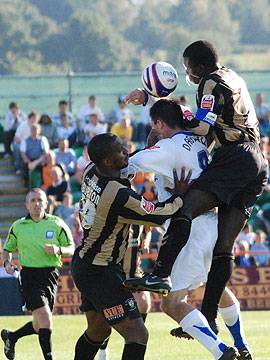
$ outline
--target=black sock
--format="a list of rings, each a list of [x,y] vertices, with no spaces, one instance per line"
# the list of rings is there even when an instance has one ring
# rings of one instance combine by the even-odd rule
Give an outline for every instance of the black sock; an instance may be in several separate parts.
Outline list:
[[[33,327],[33,325],[32,321],[27,323],[26,324],[17,330],[15,331],[10,333],[9,337],[11,341],[15,342],[19,339],[25,336],[31,335],[33,334],[37,334]]]
[[[108,344],[110,338],[108,337],[103,343],[100,347],[101,350],[105,350],[107,348]]]
[[[145,324],[146,319],[148,314],[146,313],[141,313],[141,315],[143,319],[143,320]]]
[[[191,220],[186,217],[182,216],[177,219],[172,220],[168,229],[164,237],[164,242],[161,246],[155,266],[153,273],[160,277],[168,277],[171,273],[172,268],[175,261],[179,253],[186,244],[188,240],[190,234],[191,224]]]
[[[219,301],[227,283],[232,273],[233,267],[233,256],[230,254],[222,254],[214,257],[212,263],[210,271],[208,275],[201,311],[208,321],[212,321],[216,319],[217,315]]]
[[[52,360],[52,351],[51,336],[52,332],[50,329],[46,328],[40,328],[39,331],[39,341],[43,354],[45,360]]]
[[[80,338],[78,340],[75,347],[75,355],[74,360],[93,360],[100,347],[103,343],[96,343],[91,340],[86,333],[85,331]]]
[[[135,343],[127,343],[129,344],[125,344],[125,345],[122,356],[122,360],[143,360],[144,358],[145,353],[146,349],[146,345]]]

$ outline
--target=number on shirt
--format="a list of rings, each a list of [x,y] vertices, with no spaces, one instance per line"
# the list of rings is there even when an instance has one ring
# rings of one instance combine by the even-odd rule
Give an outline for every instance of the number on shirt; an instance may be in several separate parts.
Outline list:
[[[202,150],[197,153],[198,160],[199,166],[203,171],[207,166],[208,164],[208,155],[206,151],[204,150]]]

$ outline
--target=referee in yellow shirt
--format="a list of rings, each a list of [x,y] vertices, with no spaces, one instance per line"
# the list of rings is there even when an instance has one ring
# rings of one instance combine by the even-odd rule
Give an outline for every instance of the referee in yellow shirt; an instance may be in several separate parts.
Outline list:
[[[53,360],[51,343],[52,323],[52,312],[57,289],[57,282],[59,275],[58,267],[62,265],[61,259],[61,255],[73,255],[74,247],[71,231],[61,218],[53,215],[46,214],[47,203],[47,197],[44,191],[38,188],[34,188],[29,191],[26,197],[26,207],[29,213],[28,215],[14,222],[11,227],[6,241],[4,246],[3,257],[4,266],[7,273],[13,274],[16,268],[11,261],[13,252],[17,251],[19,255],[19,261],[22,268],[20,275],[21,281],[21,290],[24,303],[27,309],[32,311],[33,321],[27,323],[21,328],[13,332],[5,329],[1,330],[1,337],[4,342],[4,352],[7,359],[12,360],[15,358],[15,345],[18,339],[27,335],[38,334],[40,344],[43,354],[45,360]]]

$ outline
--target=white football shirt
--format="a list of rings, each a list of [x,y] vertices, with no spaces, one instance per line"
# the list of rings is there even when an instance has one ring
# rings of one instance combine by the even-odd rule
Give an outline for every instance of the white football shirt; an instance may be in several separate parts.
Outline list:
[[[181,131],[176,133],[170,138],[160,140],[153,146],[147,149],[141,151],[129,158],[129,173],[140,171],[143,172],[151,172],[155,173],[156,179],[156,185],[158,189],[158,200],[163,201],[170,197],[170,193],[165,190],[165,187],[174,188],[173,170],[175,168],[177,172],[179,180],[181,176],[181,170],[184,166],[187,174],[190,169],[192,172],[191,180],[197,179],[208,164],[208,160],[209,154],[207,148],[207,142],[205,137],[193,135],[190,131]]]

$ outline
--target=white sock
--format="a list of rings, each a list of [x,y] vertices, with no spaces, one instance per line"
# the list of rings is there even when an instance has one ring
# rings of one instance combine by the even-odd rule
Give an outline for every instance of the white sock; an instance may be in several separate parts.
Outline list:
[[[195,309],[189,313],[181,320],[180,325],[183,329],[185,331],[192,336],[211,352],[216,360],[220,358],[225,350],[227,346],[222,342],[220,340],[216,335],[211,329],[206,319],[201,312]]]
[[[240,307],[237,303],[232,305],[224,308],[219,308],[219,312],[223,319],[230,333],[234,340],[234,343],[237,348],[248,347],[242,323],[240,311]]]

